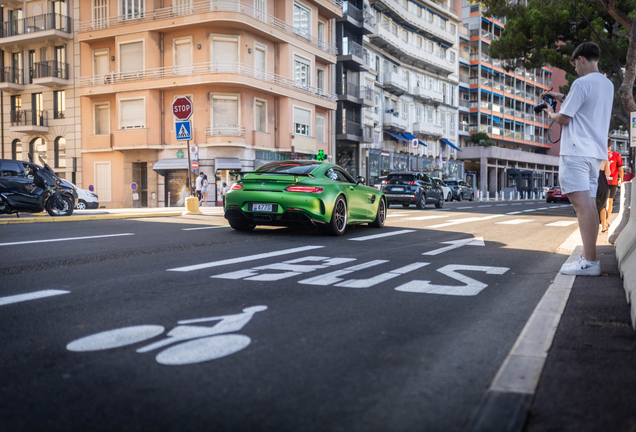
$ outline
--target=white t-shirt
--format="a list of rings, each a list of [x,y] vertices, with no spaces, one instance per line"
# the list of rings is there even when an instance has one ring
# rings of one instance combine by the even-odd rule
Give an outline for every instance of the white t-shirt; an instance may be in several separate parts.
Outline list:
[[[614,95],[614,87],[611,81],[600,73],[593,72],[575,80],[559,112],[571,118],[570,122],[562,128],[560,155],[590,157],[603,160],[607,160],[607,142]]]
[[[202,189],[202,182],[203,178],[201,176],[197,176],[196,181],[196,190],[199,191]]]

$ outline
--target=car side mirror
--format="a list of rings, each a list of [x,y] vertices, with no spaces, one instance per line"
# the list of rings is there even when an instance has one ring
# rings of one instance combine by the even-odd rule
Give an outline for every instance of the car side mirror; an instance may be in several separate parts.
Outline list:
[[[366,181],[364,177],[362,176],[357,176],[356,179],[356,184],[365,184]]]

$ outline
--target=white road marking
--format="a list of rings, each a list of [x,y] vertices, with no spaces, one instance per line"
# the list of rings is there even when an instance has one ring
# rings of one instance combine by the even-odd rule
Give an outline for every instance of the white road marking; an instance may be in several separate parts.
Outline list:
[[[536,209],[537,210],[547,210],[548,208],[549,207],[545,207]]]
[[[506,221],[499,222],[495,222],[495,224],[509,224],[513,225],[520,224],[528,222],[532,222],[534,220],[526,219],[515,219]]]
[[[430,226],[427,228],[439,228],[471,222],[473,222],[491,219],[505,216],[503,215],[490,215],[492,216],[480,217],[467,218],[463,219],[453,220],[451,222],[447,222],[447,223]]]
[[[356,260],[356,258],[333,258],[318,256],[308,256],[301,258],[263,266],[255,267],[251,269],[237,271],[211,276],[211,278],[231,279],[232,280],[242,279],[258,281],[276,281],[295,276],[320,269],[324,269],[330,266],[338,265]],[[271,273],[261,272],[264,270],[268,270],[279,271],[284,273]],[[299,264],[299,263],[313,262],[313,264]]]
[[[478,208],[491,207],[493,206],[491,205],[480,205],[482,206],[477,206]]]
[[[421,216],[417,217],[407,218],[407,220],[427,220],[431,219],[444,218],[449,217],[446,215],[430,215],[426,216]]]
[[[567,207],[571,207],[571,206],[570,204],[567,204],[563,205],[558,206],[562,208]]]
[[[572,225],[577,223],[577,221],[558,221],[556,222],[551,223],[544,225],[546,226],[550,226],[563,227]]]
[[[489,285],[486,284],[456,272],[461,270],[480,271],[489,274],[501,275],[508,271],[510,268],[463,265],[447,265],[437,270],[437,271],[449,277],[465,284],[464,286],[433,285],[430,281],[414,280],[395,288],[396,291],[419,293],[462,296],[475,296]]]
[[[536,209],[525,209],[527,210],[523,210],[523,212],[532,212],[538,210]]]
[[[379,265],[390,261],[388,260],[374,260],[369,262],[346,268],[342,270],[339,270],[328,273],[300,281],[298,283],[302,284],[326,286],[339,282],[343,280],[340,276],[342,276],[361,270]]]
[[[428,252],[422,253],[422,255],[437,255],[447,251],[459,248],[463,246],[469,245],[476,246],[485,246],[484,241],[482,236],[477,238],[470,238],[451,241],[439,242],[445,244],[450,244],[450,246],[445,247],[433,250]]]
[[[229,226],[209,226],[205,227],[189,228],[183,229],[184,231],[197,230],[211,229],[222,228],[229,228]]]
[[[338,283],[334,286],[352,288],[369,288],[373,286],[386,281],[402,275],[430,264],[425,262],[411,264],[367,279],[353,279]]]
[[[523,213],[523,211],[516,211],[514,212],[509,212],[505,214],[507,215],[514,215]]]
[[[90,239],[103,238],[123,236],[131,236],[135,233],[123,233],[121,234],[104,235],[90,236],[77,237],[67,238],[51,239],[45,240],[37,240],[17,242],[4,243],[0,243],[0,246],[7,246],[29,244],[52,242],[70,241],[77,240],[85,240]]]
[[[396,213],[392,214],[388,214],[387,217],[401,217],[410,215],[410,213]]]
[[[522,205],[522,203],[515,203],[513,204],[509,204],[512,206]]]
[[[456,209],[470,209],[474,207],[472,206],[469,206],[465,207],[459,207]]]
[[[14,295],[5,297],[0,297],[0,306],[15,303],[44,298],[64,294],[70,293],[70,291],[60,290],[43,290],[25,294]]]
[[[301,247],[253,255],[211,262],[200,264],[169,269],[167,271],[187,272],[202,269],[244,262],[251,261],[284,255],[307,251],[326,247],[324,246],[304,246],[306,247]]]
[[[498,204],[495,206],[506,206],[509,204]]]
[[[348,240],[357,241],[363,241],[392,236],[414,232],[417,230],[400,230],[398,231],[394,231],[386,233],[366,236],[353,238],[352,238]]]

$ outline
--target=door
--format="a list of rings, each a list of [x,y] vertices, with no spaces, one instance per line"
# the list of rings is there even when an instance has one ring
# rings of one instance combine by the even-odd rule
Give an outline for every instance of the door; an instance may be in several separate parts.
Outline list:
[[[347,201],[349,216],[352,221],[356,221],[367,220],[370,215],[369,208],[370,208],[368,195],[363,184],[357,185],[355,181],[347,172],[340,168],[334,168],[339,182],[343,183],[342,187],[347,198]]]
[[[136,207],[147,207],[148,205],[147,199],[148,195],[147,168],[147,162],[141,163],[133,163],[133,182],[137,184],[137,190],[133,192],[133,199],[134,197],[134,193],[137,193],[137,200],[133,200],[133,205]]]
[[[95,185],[96,193],[99,197],[100,202],[108,202],[112,201],[111,176],[111,166],[110,162],[95,162]]]

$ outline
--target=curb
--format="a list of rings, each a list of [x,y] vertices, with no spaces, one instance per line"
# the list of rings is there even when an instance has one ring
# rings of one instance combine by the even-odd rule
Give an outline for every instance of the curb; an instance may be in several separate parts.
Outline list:
[[[83,216],[53,217],[31,217],[0,220],[0,225],[16,224],[35,223],[58,222],[68,222],[77,221],[98,220],[121,219],[138,218],[163,217],[182,216],[183,212],[179,210],[179,212],[145,213],[115,214],[87,215]]]
[[[491,432],[495,431],[518,432],[522,430],[550,349],[561,318],[566,306],[576,275],[563,275],[559,272],[539,302],[496,375],[482,402],[470,421],[467,432]],[[580,232],[578,228],[557,250],[573,251],[566,262],[572,262],[583,252],[580,243]]]

